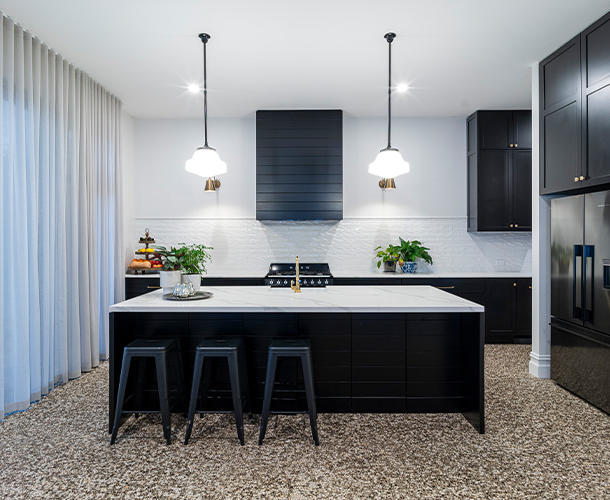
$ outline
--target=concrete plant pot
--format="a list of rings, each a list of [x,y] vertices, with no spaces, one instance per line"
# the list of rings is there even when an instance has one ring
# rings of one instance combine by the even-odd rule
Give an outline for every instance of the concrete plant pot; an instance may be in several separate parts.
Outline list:
[[[182,283],[191,283],[195,292],[199,291],[201,286],[201,278],[202,280],[201,274],[197,273],[198,274],[182,274]]]
[[[175,286],[181,282],[181,271],[160,271],[160,285],[163,290],[163,294],[172,293]]]

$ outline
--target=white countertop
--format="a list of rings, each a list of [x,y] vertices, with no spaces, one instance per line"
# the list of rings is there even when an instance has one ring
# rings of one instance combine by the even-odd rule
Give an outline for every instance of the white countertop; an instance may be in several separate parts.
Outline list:
[[[274,288],[262,286],[252,286],[236,287],[232,286],[208,287],[203,286],[202,290],[213,292],[213,298],[197,301],[172,301],[163,299],[161,290],[157,290],[111,306],[109,312],[270,312],[305,313],[309,312],[370,313],[377,312],[406,313],[484,312],[483,306],[430,286],[413,286],[405,287],[383,286],[342,286],[322,288],[304,288],[300,294],[296,294],[289,288]]]
[[[516,271],[512,272],[449,272],[427,273],[417,273],[411,274],[399,272],[376,272],[365,273],[343,274],[345,273],[333,274],[333,278],[403,278],[416,279],[420,278],[424,279],[449,278],[531,278],[533,274]],[[222,278],[263,278],[265,273],[256,275],[203,275],[204,278],[213,278],[217,279]],[[125,278],[159,278],[158,274],[150,273],[152,274],[126,274]]]

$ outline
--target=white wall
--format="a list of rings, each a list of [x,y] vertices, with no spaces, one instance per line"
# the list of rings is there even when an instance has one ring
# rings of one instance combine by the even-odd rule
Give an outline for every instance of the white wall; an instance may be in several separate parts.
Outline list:
[[[344,217],[466,217],[466,151],[465,120],[461,118],[419,119],[395,119],[393,123],[393,145],[399,148],[411,165],[411,172],[396,180],[399,190],[385,192],[379,189],[376,178],[367,173],[367,167],[380,149],[386,146],[386,123],[384,119],[365,119],[346,116],[344,120]],[[203,179],[184,172],[184,163],[201,143],[203,126],[201,120],[136,120],[136,174],[138,188],[135,192],[137,217],[144,218],[158,217],[255,218],[255,117],[252,115],[242,119],[212,119],[209,125],[209,144],[216,148],[229,167],[228,173],[222,177],[222,188],[217,194],[205,193],[202,189]]]
[[[466,122],[464,118],[400,118],[393,121],[393,145],[399,148],[411,165],[411,172],[396,179],[398,190],[384,192],[377,186],[378,178],[367,174],[367,166],[386,142],[385,119],[344,117],[344,220],[340,222],[260,222],[255,220],[255,116],[251,115],[240,119],[212,119],[209,124],[209,142],[228,164],[229,172],[221,177],[222,187],[217,193],[204,193],[202,179],[184,171],[184,162],[202,142],[202,122],[198,120],[135,120],[135,155],[133,189],[135,228],[128,251],[133,251],[144,228],[148,227],[158,243],[201,242],[214,246],[214,260],[208,269],[212,275],[264,275],[270,261],[292,260],[297,253],[306,261],[329,261],[335,274],[367,273],[374,270],[373,247],[396,241],[399,235],[409,239],[421,239],[431,250],[435,263],[431,270],[437,272],[531,272],[531,235],[514,233],[472,234],[466,232]]]
[[[122,196],[123,226],[122,230],[123,244],[126,247],[125,258],[126,265],[133,258],[132,249],[133,239],[135,230],[136,212],[135,213],[136,199],[134,193],[137,187],[134,181],[137,173],[135,158],[135,120],[122,109],[121,116],[120,141],[120,158],[122,169]]]

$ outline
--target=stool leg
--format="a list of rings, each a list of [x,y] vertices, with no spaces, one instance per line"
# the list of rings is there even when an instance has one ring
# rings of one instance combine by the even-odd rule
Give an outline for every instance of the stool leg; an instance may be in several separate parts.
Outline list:
[[[233,352],[227,356],[233,403],[233,407],[236,423],[237,432],[239,441],[242,446],[244,445],[243,415],[241,393],[240,387],[239,366],[237,358],[237,352]]]
[[[190,400],[187,418],[187,427],[185,437],[184,444],[187,445],[191,435],[199,390],[202,368],[204,361],[204,356],[199,352],[196,353]]]
[[[186,416],[188,408],[187,407],[186,392],[184,376],[184,367],[182,357],[182,353],[179,346],[176,351],[176,356],[177,364],[176,368],[179,388],[181,407],[184,411],[184,415]]]
[[[166,442],[169,446],[171,442],[171,417],[169,408],[169,404],[167,382],[167,359],[164,353],[155,355],[155,359],[160,406],[162,421],[163,431]]]
[[[135,360],[136,366],[137,375],[136,390],[136,397],[135,399],[136,409],[141,409],[143,406],[143,387],[145,382],[145,378],[147,365],[147,358],[140,358]],[[139,418],[139,413],[135,412],[135,419]]]
[[[309,353],[301,354],[301,358],[306,394],[311,430],[314,442],[316,446],[319,445],[319,440],[317,426],[317,414],[314,390],[311,360]]]
[[[123,406],[126,388],[130,367],[131,357],[128,353],[124,353],[122,362],[119,385],[117,399],[114,422],[111,436],[110,445],[115,443],[123,409]]]
[[[270,411],[270,407],[276,368],[277,358],[275,353],[269,351],[266,377],[264,398],[262,411],[258,444],[262,445],[265,435]]]

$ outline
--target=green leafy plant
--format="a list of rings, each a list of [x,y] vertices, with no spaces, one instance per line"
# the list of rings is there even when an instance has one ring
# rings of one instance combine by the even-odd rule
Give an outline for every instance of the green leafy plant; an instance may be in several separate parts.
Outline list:
[[[414,262],[418,258],[422,259],[429,264],[433,264],[433,260],[428,252],[429,248],[423,246],[421,242],[417,240],[409,241],[399,237],[400,243],[397,247],[398,251],[399,259],[406,262]]]
[[[379,246],[375,248],[377,260],[377,267],[380,268],[382,263],[385,262],[396,263],[399,259],[399,251],[400,247],[395,245],[389,244],[384,250],[383,247]]]
[[[154,246],[157,251],[161,259],[163,266],[162,270],[167,271],[174,271],[179,270],[186,274],[200,274],[206,272],[205,264],[211,260],[211,256],[209,250],[214,249],[201,244],[189,244],[179,243],[183,246],[167,248],[163,246]]]

